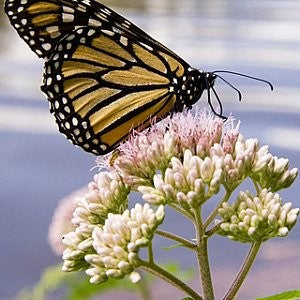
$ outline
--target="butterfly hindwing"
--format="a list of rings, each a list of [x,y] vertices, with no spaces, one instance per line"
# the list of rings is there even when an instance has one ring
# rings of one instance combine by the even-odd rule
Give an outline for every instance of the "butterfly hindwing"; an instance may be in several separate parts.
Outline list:
[[[120,34],[105,28],[89,28],[83,27],[75,30],[59,42],[49,61],[46,62],[42,89],[47,96],[49,100],[60,131],[66,135],[73,143],[92,153],[103,154],[110,151],[122,140],[127,136],[130,130],[137,127],[149,125],[150,118],[164,116],[172,110],[176,101],[176,96],[170,88],[173,79],[184,76],[185,65],[178,62],[167,53],[150,47],[131,38],[124,33]]]

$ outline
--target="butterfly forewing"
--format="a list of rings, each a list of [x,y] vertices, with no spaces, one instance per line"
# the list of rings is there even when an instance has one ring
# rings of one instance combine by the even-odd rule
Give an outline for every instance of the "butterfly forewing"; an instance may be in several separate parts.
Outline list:
[[[5,10],[11,22],[21,37],[39,57],[47,58],[52,53],[58,41],[75,29],[79,26],[86,26],[90,28],[94,27],[98,28],[104,26],[121,33],[125,32],[130,35],[144,41],[149,41],[158,45],[163,48],[166,48],[153,39],[142,30],[112,10],[97,1],[89,0],[78,1],[74,0],[67,1],[63,0],[7,0],[5,3]]]
[[[101,154],[109,152],[128,136],[131,129],[148,127],[152,118],[162,118],[172,111],[181,111],[189,101],[194,103],[201,95],[203,88],[198,88],[200,77],[199,72],[190,68],[188,64],[167,48],[153,39],[142,30],[112,10],[94,0],[6,0],[5,9],[13,26],[21,37],[38,56],[45,59],[44,77],[42,88],[50,103],[50,109],[54,115],[60,131],[75,144],[92,153]]]

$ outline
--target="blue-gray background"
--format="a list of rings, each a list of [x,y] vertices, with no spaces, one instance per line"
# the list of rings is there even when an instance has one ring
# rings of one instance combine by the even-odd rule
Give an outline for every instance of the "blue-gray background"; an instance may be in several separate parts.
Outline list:
[[[104,1],[109,5],[133,21],[184,58],[193,66],[207,70],[228,69],[269,79],[275,85],[275,92],[270,92],[264,84],[236,77],[226,77],[243,91],[244,101],[239,104],[234,92],[220,83],[216,85],[224,104],[226,114],[232,112],[235,118],[242,120],[241,131],[245,137],[258,137],[261,144],[269,144],[273,154],[290,158],[291,166],[299,168],[300,137],[300,2],[296,0],[270,1],[247,1],[152,0]],[[44,267],[61,261],[51,251],[47,243],[47,232],[51,217],[59,199],[90,181],[94,173],[91,169],[94,165],[95,157],[75,148],[56,131],[53,120],[48,111],[48,104],[39,89],[43,63],[30,50],[9,25],[6,17],[1,9],[0,17],[0,225],[0,299],[10,299],[22,288],[31,286],[37,281]],[[300,288],[300,245],[298,224],[288,238],[271,241],[264,246],[240,293],[240,300],[271,294],[286,289]],[[247,250],[247,246],[229,242],[223,238],[216,238],[210,244],[214,278],[218,299],[230,283]],[[164,227],[190,237],[191,226],[170,213],[165,222]],[[159,251],[159,260],[166,260],[174,253],[175,258],[181,258],[186,266],[194,264],[194,258],[178,249],[171,252]],[[289,191],[282,191],[284,201],[293,201],[295,206],[299,206],[300,191],[298,179]],[[206,106],[205,96],[199,105]]]

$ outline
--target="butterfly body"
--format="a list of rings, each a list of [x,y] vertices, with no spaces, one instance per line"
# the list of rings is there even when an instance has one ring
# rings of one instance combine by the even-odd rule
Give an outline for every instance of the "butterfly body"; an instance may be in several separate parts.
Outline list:
[[[91,0],[78,1],[74,0],[8,0],[4,6],[12,24],[22,38],[38,56],[44,58],[45,62],[42,90],[50,102],[50,110],[53,114],[59,129],[72,142],[87,151],[96,154],[105,154],[116,148],[121,141],[127,138],[130,131],[135,128],[145,128],[150,125],[152,118],[158,120],[174,112],[182,111],[185,107],[189,108],[198,101],[204,90],[213,86],[216,76],[193,68],[169,49],[156,41],[136,26],[113,11],[98,2]]]

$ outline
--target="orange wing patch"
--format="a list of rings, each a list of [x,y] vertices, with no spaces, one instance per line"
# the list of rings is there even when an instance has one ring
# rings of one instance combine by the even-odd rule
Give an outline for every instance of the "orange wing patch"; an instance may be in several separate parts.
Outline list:
[[[120,92],[119,90],[107,88],[103,87],[105,88],[100,88],[93,91],[89,93],[87,93],[77,99],[72,103],[75,110],[82,118],[85,117],[88,112],[95,106],[99,103]]]
[[[81,59],[86,61],[90,61],[96,63],[105,65],[111,67],[121,67],[125,65],[125,62],[122,61],[109,55],[103,53],[99,53],[99,51],[93,49],[87,46],[80,45],[80,47],[79,45],[74,53],[73,52],[72,58],[77,59]]]
[[[149,116],[154,116],[163,108],[163,111],[165,111],[172,106],[170,104],[166,105],[167,108],[163,107],[166,103],[168,96],[166,96],[160,101],[149,108],[144,110],[143,111],[112,129],[107,133],[103,134],[101,137],[102,142],[106,143],[110,145],[113,145],[121,141],[127,137],[129,132],[133,129],[137,127],[141,129],[148,127],[151,121]]]
[[[64,81],[64,90],[70,99],[72,99],[82,92],[86,91],[85,90],[90,88],[98,84],[98,83],[96,80],[88,78],[76,78],[72,79],[68,79]]]
[[[108,73],[101,77],[105,80],[117,84],[129,86],[140,85],[149,85],[162,84],[166,85],[169,84],[169,78],[165,77],[153,72],[141,67],[137,66],[133,66],[128,70],[115,70]]]
[[[91,115],[89,119],[95,133],[95,134],[99,133],[112,124],[117,120],[125,116],[129,113],[162,96],[166,93],[166,89],[159,89],[157,90],[138,92],[127,95],[108,105]],[[144,120],[139,120],[141,124],[146,118],[142,119]]]
[[[167,71],[167,70],[163,62],[156,56],[151,52],[145,49],[139,45],[135,44],[132,45],[134,46],[132,46],[135,53],[142,62],[151,67],[162,72],[162,73],[166,73]]]
[[[93,39],[92,43],[92,47],[93,46],[101,50],[106,50],[104,51],[113,53],[121,58],[122,58],[129,61],[135,61],[135,60],[129,52],[128,52],[118,44],[114,41],[103,34],[98,37]]]

